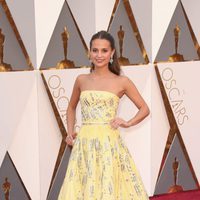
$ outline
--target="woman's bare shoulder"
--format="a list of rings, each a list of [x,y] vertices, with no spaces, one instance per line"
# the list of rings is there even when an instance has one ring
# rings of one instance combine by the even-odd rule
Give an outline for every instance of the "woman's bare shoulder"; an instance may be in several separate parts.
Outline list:
[[[129,82],[130,80],[127,76],[123,75],[117,76],[120,78],[118,78],[120,82],[125,83]]]
[[[88,79],[90,74],[79,74],[76,79],[78,80],[76,81],[83,81]]]
[[[125,92],[128,88],[132,87],[131,88],[135,87],[135,85],[132,80],[128,77],[124,75],[120,75],[119,78],[119,83],[120,85],[123,89]]]

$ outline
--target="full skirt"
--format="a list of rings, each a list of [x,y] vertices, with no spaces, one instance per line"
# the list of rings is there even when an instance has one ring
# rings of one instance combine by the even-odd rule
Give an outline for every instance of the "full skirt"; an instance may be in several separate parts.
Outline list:
[[[72,150],[66,174],[59,195],[58,200],[145,200],[149,199],[144,188],[142,181],[131,156],[120,135],[119,131],[111,129],[109,125],[83,125],[77,137]]]

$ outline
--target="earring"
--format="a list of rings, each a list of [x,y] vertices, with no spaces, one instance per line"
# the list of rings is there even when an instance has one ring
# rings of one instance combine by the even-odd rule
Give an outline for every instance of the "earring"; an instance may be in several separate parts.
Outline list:
[[[111,56],[110,60],[110,64],[114,63],[113,62],[113,58]]]
[[[89,57],[89,61],[92,66],[93,62],[92,61]]]

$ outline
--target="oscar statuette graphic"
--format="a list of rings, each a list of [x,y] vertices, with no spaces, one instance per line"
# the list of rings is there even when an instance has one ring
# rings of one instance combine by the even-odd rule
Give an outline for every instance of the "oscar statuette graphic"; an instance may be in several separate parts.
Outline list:
[[[67,30],[67,28],[65,25],[64,29],[65,30],[61,33],[63,45],[64,51],[64,60],[60,61],[57,65],[56,67],[57,69],[61,69],[74,68],[75,66],[73,61],[67,59],[68,42],[69,38],[69,34]]]
[[[175,54],[174,54],[170,56],[169,56],[168,60],[171,62],[175,62],[184,61],[184,59],[183,55],[179,54],[178,51],[178,47],[180,34],[181,30],[179,26],[177,24],[176,27],[174,29],[175,45]]]
[[[171,193],[183,191],[183,189],[181,185],[177,185],[177,179],[179,166],[179,162],[177,161],[176,156],[172,166],[173,168],[173,170],[174,174],[173,172],[174,176],[174,185],[169,188],[168,193]]]
[[[119,64],[122,65],[129,65],[130,63],[128,59],[128,58],[123,57],[123,45],[125,32],[124,31],[122,28],[122,25],[120,25],[120,30],[117,32],[119,41],[120,55],[120,57],[118,59]]]
[[[4,55],[4,47],[5,35],[3,35],[2,30],[1,28],[0,31],[0,71],[3,72],[7,71],[11,71],[12,69],[10,64],[4,63],[3,59]]]
[[[9,180],[8,179],[6,176],[5,181],[2,186],[2,188],[4,192],[4,194],[5,200],[9,200],[10,199],[9,196],[11,187],[11,183],[7,181]]]

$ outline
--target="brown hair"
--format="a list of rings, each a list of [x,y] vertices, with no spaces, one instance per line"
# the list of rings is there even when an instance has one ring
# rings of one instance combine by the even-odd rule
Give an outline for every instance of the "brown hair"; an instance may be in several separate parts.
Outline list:
[[[106,31],[100,31],[98,32],[92,36],[91,40],[90,41],[90,51],[91,49],[93,40],[98,39],[104,39],[110,42],[111,48],[113,50],[115,50],[113,57],[113,61],[111,64],[109,61],[108,67],[111,72],[117,75],[121,75],[120,74],[121,71],[120,66],[118,62],[118,59],[115,46],[115,41],[112,35]],[[92,62],[92,66],[90,71],[93,71],[94,69],[94,65]]]

